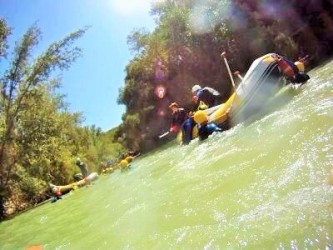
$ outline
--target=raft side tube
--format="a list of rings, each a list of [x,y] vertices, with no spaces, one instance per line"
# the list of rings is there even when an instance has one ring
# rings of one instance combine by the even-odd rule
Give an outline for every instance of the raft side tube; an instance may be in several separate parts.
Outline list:
[[[235,125],[246,120],[260,111],[264,107],[263,105],[283,87],[280,80],[283,75],[278,66],[277,59],[278,61],[278,55],[274,53],[270,53],[256,59],[252,64],[241,82],[234,93],[229,98],[225,103],[213,107],[205,110],[209,117],[209,122],[214,122],[219,126],[223,126],[230,116],[232,125]],[[184,143],[184,130],[183,128],[177,138]],[[198,137],[194,130],[198,130],[197,125],[192,128],[192,139]],[[185,141],[186,145],[189,142]]]
[[[255,60],[246,74],[243,82],[239,86],[236,91],[239,96],[241,101],[239,105],[234,105],[232,109],[232,113],[233,123],[236,124],[242,122],[262,109],[263,105],[282,88],[283,84],[280,84],[280,80],[282,76],[281,72],[279,70],[277,62],[274,57],[275,54],[269,54]]]
[[[67,185],[59,185],[49,184],[52,192],[54,194],[57,196],[61,196],[61,195],[77,188],[77,187],[81,187],[86,185],[95,180],[98,178],[98,174],[95,172],[93,172],[83,179],[79,181],[71,183]]]

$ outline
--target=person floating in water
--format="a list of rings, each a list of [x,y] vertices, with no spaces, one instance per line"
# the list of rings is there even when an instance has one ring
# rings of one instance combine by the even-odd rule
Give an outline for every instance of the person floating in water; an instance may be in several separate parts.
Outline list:
[[[129,152],[128,154],[123,156],[122,159],[119,164],[120,169],[122,172],[130,169],[131,165],[130,163],[137,157],[140,156],[140,152]]]
[[[194,115],[194,120],[198,125],[198,136],[200,141],[202,141],[208,138],[208,136],[212,134],[214,132],[219,132],[224,131],[213,122],[209,122],[209,118],[206,112],[202,110],[198,110]]]

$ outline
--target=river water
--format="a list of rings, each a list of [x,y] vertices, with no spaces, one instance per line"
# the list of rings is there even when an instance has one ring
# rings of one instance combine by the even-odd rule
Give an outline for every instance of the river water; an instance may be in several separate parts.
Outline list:
[[[106,176],[102,176],[91,186],[74,191],[55,203],[47,203],[0,224],[0,249],[23,249],[29,246],[40,246],[44,249],[333,249],[333,60],[323,66],[310,72],[311,80],[297,92],[288,90],[281,94],[282,102],[269,113],[248,124],[240,124],[228,131],[213,135],[201,144],[196,139],[187,146],[181,146],[173,143],[146,156],[141,156],[134,161],[130,171],[123,173],[118,171]]]

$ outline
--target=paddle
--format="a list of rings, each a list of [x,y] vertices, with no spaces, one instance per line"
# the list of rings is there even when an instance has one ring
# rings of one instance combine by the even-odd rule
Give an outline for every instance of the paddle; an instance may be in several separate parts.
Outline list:
[[[234,89],[236,89],[236,88],[232,74],[226,57],[226,52],[222,52],[221,55],[223,57],[228,73],[232,84]]]
[[[236,92],[236,86],[234,81],[233,76],[230,69],[226,56],[226,52],[222,52],[221,55],[223,57],[224,61],[226,67],[234,90],[232,95],[231,95],[226,103],[222,104],[221,109],[219,109],[219,111],[218,116],[213,116],[215,119],[216,120],[220,119],[224,117],[224,122],[227,118],[228,120],[228,114],[230,109],[234,102],[237,95]]]
[[[171,132],[168,131],[158,136],[159,140],[160,139],[166,136]]]
[[[236,75],[242,82],[244,78],[242,77],[239,71],[235,71],[234,74],[235,75]]]
[[[307,55],[301,58],[301,56],[300,58],[299,56],[298,61],[302,62],[306,62],[306,61],[309,57],[309,55]]]

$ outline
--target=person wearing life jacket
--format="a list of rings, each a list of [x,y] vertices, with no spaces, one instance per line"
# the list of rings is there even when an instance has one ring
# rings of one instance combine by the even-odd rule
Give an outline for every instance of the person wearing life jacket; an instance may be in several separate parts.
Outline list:
[[[208,106],[208,108],[218,105],[222,103],[222,97],[220,93],[216,90],[210,87],[205,87],[203,88],[199,85],[197,84],[192,87],[192,93],[193,97],[192,99],[195,105],[195,109],[197,110],[199,106],[202,102]]]
[[[281,56],[278,56],[278,60],[277,61],[279,68],[288,81],[293,84],[302,84],[306,83],[306,81],[310,79],[309,75],[306,74],[304,70],[305,69],[304,64],[305,58],[299,58],[295,63],[285,57]]]
[[[171,109],[172,115],[172,119],[169,131],[172,132],[177,133],[182,126],[184,122],[188,117],[188,115],[184,108],[180,108],[178,104],[179,103],[174,102],[170,104],[169,107]]]
[[[141,154],[135,155],[133,155],[129,152],[125,158],[123,159],[125,160],[130,164],[136,157],[140,155]]]
[[[136,154],[131,152],[128,153],[123,155],[122,158],[122,159],[119,164],[120,170],[123,171],[130,169],[131,165],[130,163],[137,157],[140,156],[140,152],[136,152]]]
[[[182,143],[185,145],[190,143],[190,142],[193,138],[193,130],[196,125],[196,123],[194,120],[194,116],[195,112],[190,112],[187,119],[184,122],[182,128],[182,135],[183,133]],[[208,109],[208,106],[202,101],[200,101],[198,108],[198,110],[203,110]]]
[[[223,130],[217,126],[214,122],[208,122],[209,118],[207,114],[207,113],[202,110],[198,110],[194,115],[194,120],[198,125],[199,126],[198,131],[198,136],[200,141],[207,139],[209,135],[210,135],[214,132],[219,132]]]
[[[130,168],[130,164],[126,159],[122,159],[119,164],[120,168],[120,169],[122,172],[129,169]]]
[[[172,132],[177,133],[181,128],[183,136],[182,139],[182,143],[186,145],[187,144],[192,140],[192,130],[195,125],[195,123],[193,119],[193,117],[186,112],[184,108],[180,108],[178,104],[174,102],[170,104],[169,108],[171,109],[172,113],[172,120],[169,131]]]

